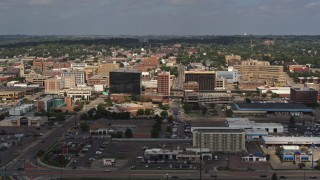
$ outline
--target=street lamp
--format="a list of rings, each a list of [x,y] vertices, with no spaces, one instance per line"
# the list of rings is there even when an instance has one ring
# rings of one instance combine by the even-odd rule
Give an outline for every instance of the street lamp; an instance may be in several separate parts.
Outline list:
[[[166,179],[168,180],[169,174],[166,174]]]

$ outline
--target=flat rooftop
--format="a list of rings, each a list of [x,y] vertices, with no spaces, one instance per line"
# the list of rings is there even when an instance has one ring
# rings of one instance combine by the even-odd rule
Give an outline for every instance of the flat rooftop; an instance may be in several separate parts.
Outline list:
[[[299,103],[235,103],[231,106],[233,110],[244,111],[259,111],[278,112],[311,112],[315,111],[311,108],[303,104]]]
[[[275,136],[263,136],[262,138],[265,144],[271,144],[288,145],[303,145],[301,144],[311,145],[312,143],[316,144],[320,144],[320,137],[302,137],[304,136],[297,137]]]
[[[122,68],[118,69],[111,71],[112,72],[119,72],[134,73],[140,73],[141,75],[141,72],[135,69],[131,69]]]

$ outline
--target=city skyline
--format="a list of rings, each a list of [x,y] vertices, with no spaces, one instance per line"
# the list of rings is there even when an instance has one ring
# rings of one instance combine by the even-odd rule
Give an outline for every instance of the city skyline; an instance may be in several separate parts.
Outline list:
[[[320,10],[319,12],[320,1],[316,0],[305,1],[293,0],[269,0],[265,1],[259,0],[170,0],[88,0],[27,0],[23,1],[15,0],[2,0],[0,3],[0,22],[2,25],[0,29],[0,35],[16,34],[37,35],[239,35],[246,34],[269,35],[318,35]]]

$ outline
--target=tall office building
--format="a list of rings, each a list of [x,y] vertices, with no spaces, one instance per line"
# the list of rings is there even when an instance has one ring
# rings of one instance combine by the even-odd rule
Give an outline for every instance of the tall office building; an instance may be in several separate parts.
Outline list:
[[[189,81],[197,82],[199,85],[199,92],[207,92],[214,91],[215,87],[215,72],[211,71],[186,71],[185,74],[185,82],[191,82]]]
[[[158,95],[162,95],[166,96],[170,95],[170,72],[160,72],[159,74],[158,72],[157,79],[157,91]]]
[[[110,93],[124,93],[140,95],[141,91],[141,72],[138,71],[133,69],[119,69],[111,72],[110,73],[109,84],[110,82]]]
[[[62,72],[62,77],[69,77],[74,76],[75,78],[76,85],[81,85],[85,84],[85,72],[81,71],[65,71],[67,72]]]

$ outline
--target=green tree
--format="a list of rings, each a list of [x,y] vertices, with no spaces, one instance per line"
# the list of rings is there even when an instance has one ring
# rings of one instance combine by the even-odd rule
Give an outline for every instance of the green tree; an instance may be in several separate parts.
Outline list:
[[[265,98],[267,95],[266,93],[263,93],[262,96],[263,97]]]
[[[277,147],[275,153],[276,155],[280,157],[282,150],[283,152],[283,147]]]
[[[299,163],[298,165],[299,169],[301,169],[305,168],[305,163]]]
[[[172,127],[171,126],[167,126],[166,128],[166,132],[171,132],[172,131]]]
[[[278,180],[276,173],[274,172],[272,176],[271,180]]]
[[[144,115],[145,113],[146,112],[142,109],[138,109],[137,114],[138,115]]]
[[[124,134],[126,138],[132,138],[133,136],[132,130],[129,128],[126,129]]]
[[[266,160],[269,161],[271,157],[270,154],[266,154]]]
[[[290,127],[294,127],[295,125],[295,119],[292,115],[289,120],[289,125]]]
[[[191,112],[192,108],[192,107],[189,103],[185,103],[183,106],[184,112],[187,114]]]
[[[81,113],[80,119],[83,120],[88,120],[88,116],[87,113],[83,113],[82,115]]]
[[[173,116],[171,114],[169,117],[168,115],[167,121],[168,119],[168,123],[172,123],[173,121]]]
[[[161,117],[168,117],[168,112],[166,111],[162,111],[160,114]]]
[[[146,108],[144,112],[146,116],[147,115],[152,115],[153,114],[153,110],[151,109]]]
[[[207,110],[208,110],[206,106],[201,106],[201,108],[200,108],[203,115],[206,114]]]
[[[151,132],[151,137],[154,138],[158,138],[159,136],[159,131],[155,130],[157,129],[152,129]]]
[[[62,113],[58,113],[56,116],[56,120],[62,122],[60,121],[65,121],[65,115]]]
[[[227,109],[225,113],[227,117],[232,117],[233,113],[234,112],[230,109]]]
[[[87,122],[83,121],[81,121],[80,124],[80,129],[84,132],[90,131],[89,130],[90,128]]]
[[[39,150],[36,155],[38,157],[42,157],[44,154],[45,153],[44,150]]]
[[[251,103],[252,102],[251,99],[247,98],[245,98],[246,103]]]

